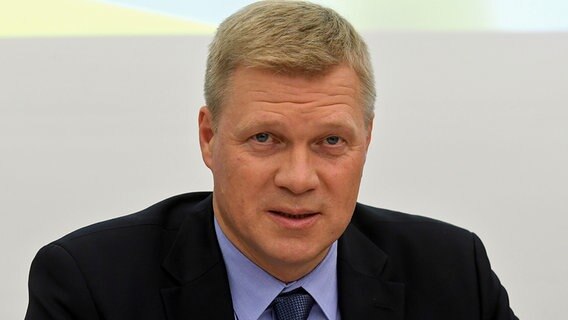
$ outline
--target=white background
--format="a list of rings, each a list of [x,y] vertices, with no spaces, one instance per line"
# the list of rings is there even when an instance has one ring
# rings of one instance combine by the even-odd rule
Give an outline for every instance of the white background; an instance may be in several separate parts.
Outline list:
[[[476,232],[484,241],[495,271],[508,290],[513,309],[521,319],[559,319],[568,312],[565,302],[568,272],[568,195],[566,183],[568,179],[568,34],[430,33],[366,33],[375,66],[378,96],[375,129],[360,196],[360,202],[441,219]],[[203,104],[202,86],[206,52],[210,37],[142,37],[31,39],[0,39],[0,249],[4,257],[0,262],[0,319],[23,319],[27,302],[27,277],[31,260],[41,246],[87,224],[140,210],[166,197],[185,192],[211,189],[211,177],[200,159],[196,128],[198,108]]]

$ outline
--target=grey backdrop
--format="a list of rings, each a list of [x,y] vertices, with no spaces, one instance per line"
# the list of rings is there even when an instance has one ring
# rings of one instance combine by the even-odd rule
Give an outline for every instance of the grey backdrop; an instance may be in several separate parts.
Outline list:
[[[568,34],[428,33],[379,33],[366,35],[375,65],[378,93],[376,124],[360,197],[361,202],[445,220],[476,232],[484,240],[494,268],[509,292],[514,310],[522,319],[558,319],[568,311],[565,303],[568,267],[567,171],[568,155]],[[127,37],[36,39],[0,39],[0,208],[2,225],[0,235],[2,285],[0,289],[0,319],[22,319],[27,305],[27,276],[32,258],[41,246],[86,224],[130,213],[174,194],[211,188],[211,176],[201,161],[197,141],[197,109],[203,104],[202,86],[206,49],[210,37]]]

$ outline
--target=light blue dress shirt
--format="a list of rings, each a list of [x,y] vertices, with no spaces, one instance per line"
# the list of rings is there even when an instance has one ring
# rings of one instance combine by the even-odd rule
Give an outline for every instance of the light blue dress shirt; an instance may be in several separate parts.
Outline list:
[[[226,237],[215,219],[215,228],[216,234],[226,266],[236,320],[274,320],[272,308],[268,308],[276,296],[282,292],[287,292],[302,287],[314,298],[315,302],[307,320],[340,320],[338,301],[337,278],[337,241],[334,242],[324,260],[311,272],[299,280],[286,284],[275,278],[259,267],[242,254]]]

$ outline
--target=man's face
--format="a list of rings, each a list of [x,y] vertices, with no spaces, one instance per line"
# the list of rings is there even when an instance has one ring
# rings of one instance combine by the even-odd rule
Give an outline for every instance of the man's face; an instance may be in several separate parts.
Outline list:
[[[231,79],[229,92],[218,121],[217,131],[212,130],[211,115],[206,107],[201,109],[199,118],[200,138],[203,160],[212,171],[214,179],[213,203],[215,215],[223,231],[238,249],[261,268],[283,281],[295,280],[312,270],[325,256],[329,247],[345,230],[353,214],[371,133],[371,123],[366,126],[359,96],[359,81],[351,68],[342,65],[331,69],[326,75],[311,78],[283,75],[256,68],[238,68]]]

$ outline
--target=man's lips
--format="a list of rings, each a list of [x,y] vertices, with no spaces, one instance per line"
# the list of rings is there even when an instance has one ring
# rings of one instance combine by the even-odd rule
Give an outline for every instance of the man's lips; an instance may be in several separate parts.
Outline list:
[[[294,212],[277,210],[269,210],[270,213],[285,217],[285,218],[298,219],[302,219],[311,217],[318,214],[317,212],[305,211],[298,211]]]
[[[276,209],[268,210],[268,214],[277,225],[288,230],[306,230],[313,226],[319,218],[320,214],[319,212],[308,210],[298,210]]]

